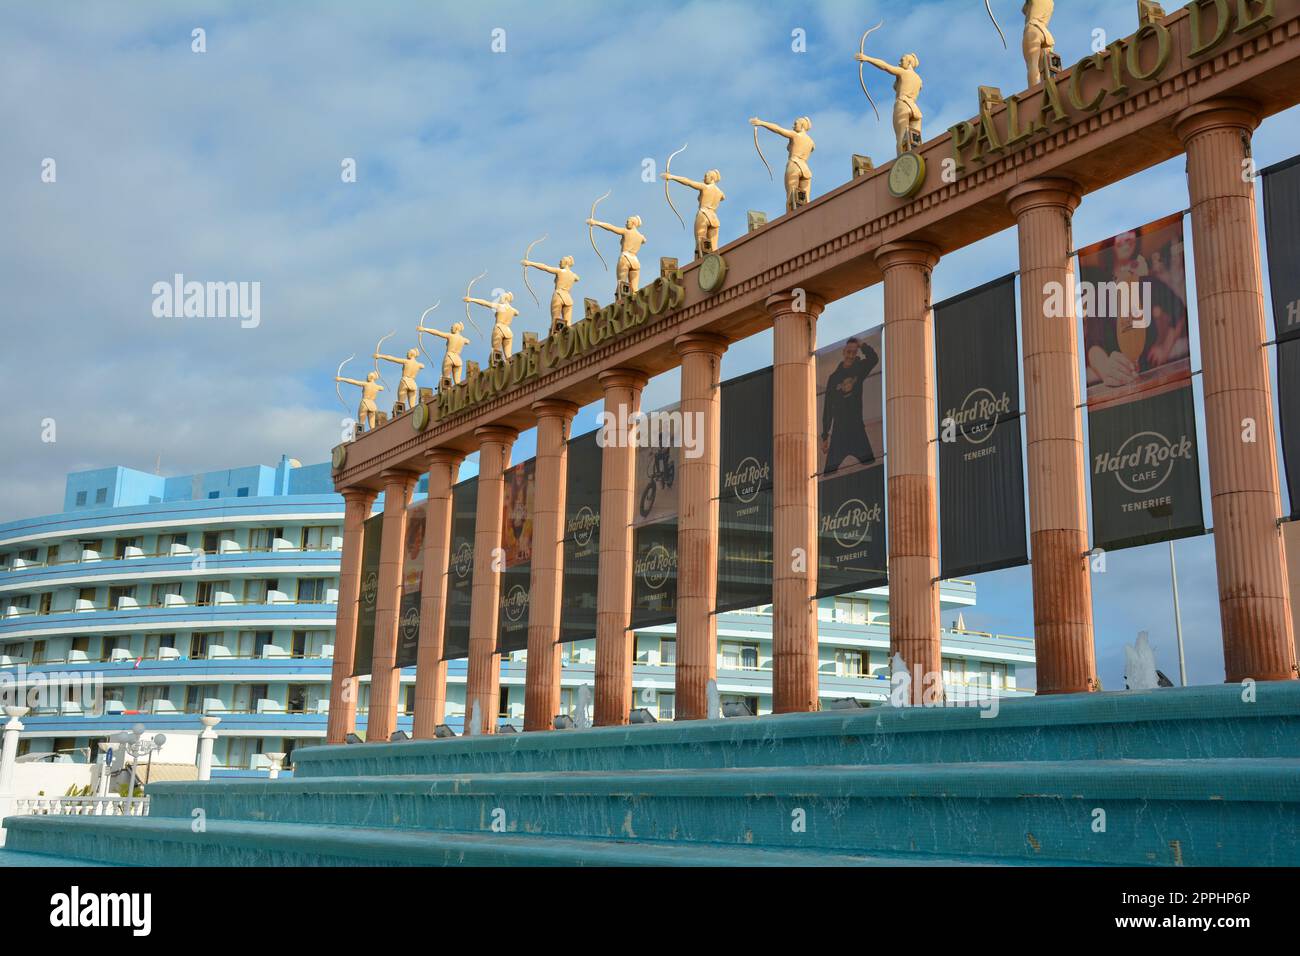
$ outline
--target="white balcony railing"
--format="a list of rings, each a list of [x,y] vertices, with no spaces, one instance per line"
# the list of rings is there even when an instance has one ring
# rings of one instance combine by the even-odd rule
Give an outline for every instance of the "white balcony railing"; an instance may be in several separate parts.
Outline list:
[[[72,815],[95,816],[148,816],[149,797],[98,796],[76,797],[53,797],[17,798],[14,804],[14,815]]]

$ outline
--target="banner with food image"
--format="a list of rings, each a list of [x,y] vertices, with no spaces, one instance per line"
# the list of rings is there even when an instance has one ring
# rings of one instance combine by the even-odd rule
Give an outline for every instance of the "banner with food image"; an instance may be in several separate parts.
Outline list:
[[[816,354],[816,411],[818,427],[817,469],[818,479],[818,598],[883,585],[887,580],[882,369],[882,327],[877,327],[819,349]]]

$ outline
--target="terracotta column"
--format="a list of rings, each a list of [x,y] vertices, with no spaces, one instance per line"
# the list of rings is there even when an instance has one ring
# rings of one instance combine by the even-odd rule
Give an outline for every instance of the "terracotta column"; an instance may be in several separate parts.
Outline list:
[[[816,589],[818,563],[817,440],[815,381],[816,319],[825,306],[820,298],[802,292],[774,294],[764,302],[774,324],[773,429],[773,713],[817,711],[818,707],[818,639]]]
[[[446,584],[449,560],[452,517],[452,488],[456,482],[463,454],[449,449],[436,449],[429,455],[425,534],[422,559],[420,626],[417,654],[413,737],[419,739],[434,738],[436,726],[444,721],[446,698],[446,663],[443,658],[445,626]]]
[[[563,571],[563,546],[567,483],[567,444],[572,420],[578,410],[578,405],[562,400],[544,400],[533,404],[532,409],[538,417],[531,575],[526,674],[524,731],[549,730],[560,707],[561,655],[559,649]]]
[[[635,450],[628,442],[626,432],[605,444],[602,450],[601,523],[599,548],[594,709],[595,725],[628,724],[632,698],[633,635],[631,624]],[[627,422],[640,408],[641,393],[648,379],[640,370],[621,368],[601,372],[598,377],[604,391],[604,410],[614,423]]]
[[[495,734],[498,720],[500,688],[500,655],[497,650],[500,588],[500,569],[505,561],[501,550],[504,495],[504,471],[509,467],[511,450],[518,433],[510,427],[492,425],[478,428],[474,432],[480,442],[474,560],[465,716],[466,732],[470,729],[475,701],[479,706],[479,733]]]
[[[400,671],[395,667],[402,586],[401,568],[405,549],[406,511],[419,474],[405,469],[391,469],[380,474],[385,483],[382,539],[375,613],[375,629],[369,706],[366,739],[368,743],[387,742],[395,730]]]
[[[912,703],[933,702],[941,692],[936,479],[936,403],[931,302],[931,271],[938,261],[938,250],[925,243],[906,241],[883,245],[875,254],[884,276],[884,337],[887,428],[889,591],[891,656],[899,654],[911,675]]]
[[[1079,359],[1072,251],[1072,215],[1082,199],[1079,187],[1067,179],[1040,179],[1019,184],[1008,193],[1008,204],[1018,221],[1026,421],[1035,642],[1038,694],[1086,692],[1097,689],[1088,544],[1083,431],[1080,410]],[[1065,315],[1056,314],[1063,302]],[[1045,306],[1052,299],[1052,315]]]
[[[1294,679],[1296,674],[1285,550],[1278,520],[1281,510],[1273,418],[1263,290],[1253,182],[1243,175],[1250,155],[1250,136],[1260,120],[1254,104],[1238,99],[1211,100],[1182,112],[1175,124],[1186,150],[1197,292],[1212,509],[1226,681]]]
[[[690,415],[699,440],[699,454],[692,458],[684,448],[680,461],[675,690],[675,719],[702,719],[707,717],[707,682],[716,678],[716,596],[718,547],[720,435],[720,359],[728,344],[726,338],[706,333],[692,333],[679,336],[673,344],[681,359],[681,412],[684,420]]]
[[[356,687],[352,680],[359,604],[364,522],[369,516],[377,493],[365,487],[343,491],[345,506],[343,545],[341,557],[329,710],[327,724],[326,744],[341,744],[355,729],[356,703]]]

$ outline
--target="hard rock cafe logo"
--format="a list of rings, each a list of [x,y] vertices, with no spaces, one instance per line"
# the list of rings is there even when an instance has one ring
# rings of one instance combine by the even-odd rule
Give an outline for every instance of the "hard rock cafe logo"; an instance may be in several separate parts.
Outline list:
[[[960,410],[950,409],[945,417],[945,421],[951,421],[965,440],[973,444],[982,444],[994,434],[1000,418],[1011,411],[1011,397],[1004,391],[1000,397],[987,388],[977,386],[964,399]]]
[[[728,471],[724,477],[724,489],[735,494],[738,501],[745,504],[752,502],[771,475],[771,465],[767,462],[761,463],[754,457],[750,456],[742,460],[734,470]]]
[[[873,523],[881,521],[882,515],[882,506],[878,503],[869,506],[860,499],[854,498],[847,500],[840,505],[834,516],[824,516],[820,528],[823,534],[830,533],[841,548],[848,549],[858,546],[867,536]]]
[[[468,576],[472,568],[473,558],[473,549],[468,542],[462,541],[457,548],[452,558],[452,570],[457,577],[462,579]]]
[[[1104,451],[1097,455],[1094,462],[1094,476],[1111,473],[1125,490],[1135,494],[1147,494],[1159,488],[1171,476],[1175,463],[1180,459],[1191,461],[1193,449],[1191,438],[1185,435],[1172,442],[1163,434],[1152,431],[1143,431],[1130,436],[1115,453]]]
[[[568,520],[567,533],[572,536],[576,544],[580,547],[585,547],[589,545],[595,531],[599,528],[600,519],[590,506],[583,505],[574,516]]]
[[[362,585],[362,602],[365,607],[373,607],[376,605],[378,585],[378,576],[376,571],[370,571],[365,575]]]
[[[636,561],[635,570],[648,589],[656,591],[662,589],[671,573],[675,572],[677,567],[676,557],[664,545],[656,544],[649,549],[644,556]]]
[[[508,590],[503,606],[503,611],[507,622],[511,624],[517,624],[525,617],[529,604],[529,592],[520,585],[516,584]]]
[[[409,642],[418,638],[420,623],[420,609],[416,606],[409,606],[402,616],[401,623],[403,639]]]

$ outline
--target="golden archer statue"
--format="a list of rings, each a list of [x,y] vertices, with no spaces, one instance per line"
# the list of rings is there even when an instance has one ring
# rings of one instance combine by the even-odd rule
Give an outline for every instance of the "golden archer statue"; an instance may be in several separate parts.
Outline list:
[[[446,348],[442,365],[441,381],[451,380],[453,384],[459,384],[462,379],[463,361],[461,353],[470,340],[462,334],[464,326],[463,322],[454,322],[448,332],[419,325],[416,330],[420,334],[431,334],[444,339]]]
[[[526,269],[530,267],[554,275],[555,285],[550,304],[552,332],[558,328],[571,326],[573,303],[571,291],[580,278],[572,269],[575,259],[570,255],[566,255],[561,258],[558,268],[525,257],[520,264]]]
[[[416,378],[420,370],[424,368],[424,364],[418,361],[419,351],[415,347],[407,351],[405,359],[375,351],[374,359],[388,361],[402,366],[402,375],[397,392],[398,400],[406,409],[413,408],[419,401],[419,392]]]
[[[718,169],[711,169],[706,173],[702,182],[673,174],[667,171],[660,174],[666,182],[676,182],[696,190],[699,194],[699,208],[694,223],[694,232],[696,243],[696,256],[700,257],[717,249],[719,230],[718,205],[727,198],[717,184],[722,177]]]
[[[895,77],[894,87],[896,98],[893,114],[893,124],[896,136],[896,148],[899,155],[910,150],[922,142],[922,113],[917,104],[917,98],[922,87],[922,81],[916,69],[919,65],[919,58],[913,53],[903,54],[897,66],[860,52],[854,55],[859,62],[869,64]]]
[[[790,212],[809,202],[811,191],[811,173],[809,159],[816,146],[808,132],[812,125],[809,117],[804,116],[795,119],[792,130],[764,121],[755,116],[749,120],[753,127],[761,127],[786,138],[788,142],[788,162],[785,170],[784,181],[787,196],[786,211]],[[757,136],[754,141],[757,147]]]
[[[1043,66],[1054,51],[1054,39],[1048,28],[1049,23],[1054,11],[1054,0],[1025,0],[1022,10],[1025,20],[1022,48],[1027,71],[1028,84],[1032,87],[1043,80]]]
[[[620,255],[616,271],[619,291],[618,295],[637,293],[639,285],[640,265],[637,254],[647,240],[639,230],[642,221],[640,217],[634,215],[627,218],[625,227],[620,228],[610,223],[590,218],[585,221],[587,225],[601,228],[621,237]]]
[[[512,352],[513,333],[511,327],[512,319],[521,313],[510,304],[513,300],[513,292],[503,292],[499,299],[495,301],[480,299],[466,295],[462,300],[466,303],[492,309],[496,318],[491,337],[492,361],[500,360],[502,364],[510,359]]]
[[[365,431],[372,431],[376,427],[377,415],[377,408],[376,399],[379,392],[385,389],[377,380],[379,376],[378,371],[371,371],[363,381],[336,375],[336,382],[355,385],[362,389],[362,395],[357,414],[358,423],[365,424]]]

